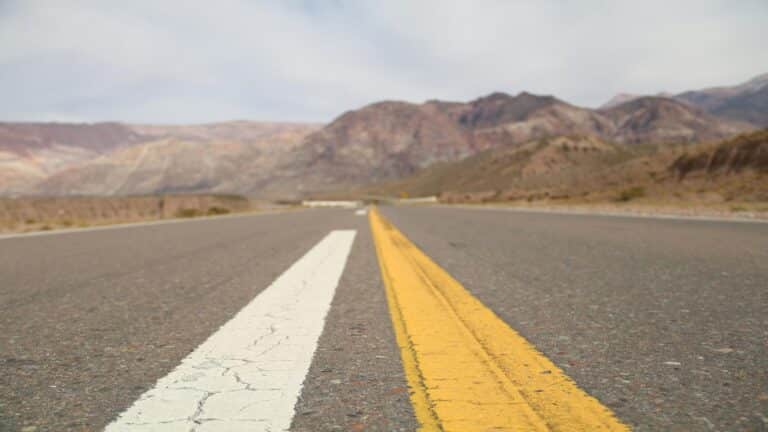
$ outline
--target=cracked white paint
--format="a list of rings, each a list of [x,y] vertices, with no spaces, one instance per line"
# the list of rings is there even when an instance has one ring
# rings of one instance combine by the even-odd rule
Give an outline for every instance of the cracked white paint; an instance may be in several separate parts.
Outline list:
[[[144,394],[127,410],[105,428],[107,432],[158,431],[208,432],[213,431],[288,431],[294,412],[294,408],[324,325],[325,318],[352,246],[356,232],[352,230],[332,231],[228,322],[183,360],[177,368],[156,383],[155,387]]]

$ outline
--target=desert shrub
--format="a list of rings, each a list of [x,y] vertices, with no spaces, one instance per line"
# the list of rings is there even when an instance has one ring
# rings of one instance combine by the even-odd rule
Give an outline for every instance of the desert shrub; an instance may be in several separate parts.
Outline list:
[[[247,198],[241,195],[233,194],[215,194],[214,196],[225,200],[238,201],[245,201],[248,199]]]
[[[226,208],[215,206],[213,206],[208,209],[207,214],[210,215],[222,215],[230,213],[230,210]]]
[[[645,188],[638,186],[634,187],[622,190],[616,200],[620,202],[625,202],[630,201],[634,199],[644,197],[646,194]]]
[[[32,218],[28,218],[23,222],[28,225],[29,225],[37,223],[38,222],[34,219]]]
[[[176,211],[175,216],[181,218],[191,218],[196,217],[201,215],[200,211],[198,209],[190,208],[181,208]]]

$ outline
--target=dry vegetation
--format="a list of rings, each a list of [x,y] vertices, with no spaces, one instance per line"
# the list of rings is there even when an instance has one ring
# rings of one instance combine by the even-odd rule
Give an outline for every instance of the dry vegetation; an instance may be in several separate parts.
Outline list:
[[[0,232],[21,232],[69,228],[164,219],[222,215],[231,213],[251,211],[256,208],[255,203],[245,198],[234,195],[176,195],[172,196],[93,197],[10,198],[0,199]]]
[[[561,137],[537,140],[524,144],[486,151],[458,162],[438,164],[400,181],[377,185],[359,192],[363,194],[397,196],[405,194],[412,196],[437,195],[445,203],[504,203],[530,207],[565,207],[623,209],[646,212],[661,211],[677,213],[716,214],[740,213],[758,217],[768,217],[768,129],[715,143],[654,146],[648,145],[624,145],[604,142],[590,137]]]

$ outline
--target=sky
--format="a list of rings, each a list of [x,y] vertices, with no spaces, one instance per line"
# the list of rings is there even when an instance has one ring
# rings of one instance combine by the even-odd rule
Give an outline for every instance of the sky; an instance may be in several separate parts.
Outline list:
[[[0,121],[195,123],[238,119],[327,122],[346,111],[383,99],[419,102],[431,99],[467,101],[498,90],[515,95],[522,91],[553,95],[578,106],[597,107],[618,92],[650,94],[736,84],[768,71],[768,0],[505,0],[374,0],[276,1],[38,0],[0,0]]]

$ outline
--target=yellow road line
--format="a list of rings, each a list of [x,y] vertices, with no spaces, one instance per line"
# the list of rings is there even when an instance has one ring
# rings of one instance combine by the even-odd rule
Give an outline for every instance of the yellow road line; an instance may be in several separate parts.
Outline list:
[[[615,418],[612,412],[582,390],[560,369],[472,295],[459,283],[421,251],[374,209],[369,216],[393,324],[411,394],[414,411],[423,431],[629,431],[628,427]]]

